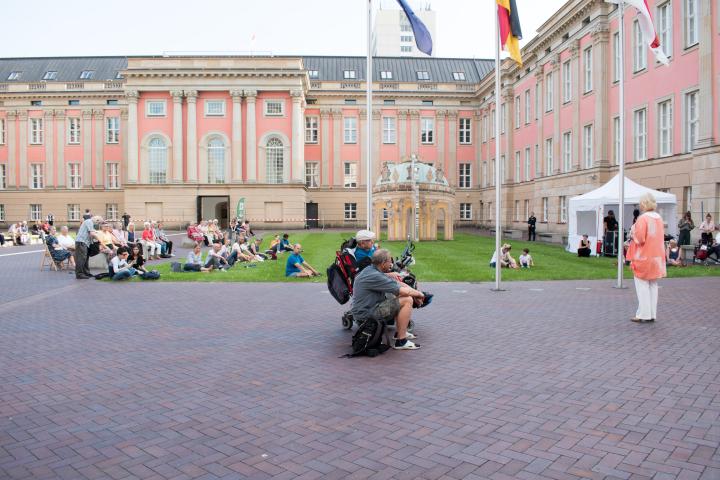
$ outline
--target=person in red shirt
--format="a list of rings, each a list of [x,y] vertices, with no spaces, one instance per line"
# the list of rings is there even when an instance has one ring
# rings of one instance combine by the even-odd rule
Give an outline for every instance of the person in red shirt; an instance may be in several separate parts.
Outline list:
[[[142,239],[147,246],[148,250],[148,260],[160,258],[160,245],[156,241],[155,235],[150,223],[145,221],[144,225],[144,229],[142,235]]]

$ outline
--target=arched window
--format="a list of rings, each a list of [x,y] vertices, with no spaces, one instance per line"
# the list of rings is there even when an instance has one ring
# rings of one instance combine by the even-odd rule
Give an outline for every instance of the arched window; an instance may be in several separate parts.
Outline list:
[[[162,138],[156,137],[149,141],[149,182],[152,184],[164,184],[167,180],[167,171],[168,161],[167,163],[168,149],[166,143]]]
[[[218,138],[213,138],[208,143],[208,183],[215,184],[225,183],[225,145],[222,139]]]
[[[284,161],[283,154],[284,156],[284,150],[282,141],[276,138],[272,138],[267,143],[266,155],[267,161],[266,165],[267,175],[267,182],[273,184],[278,184],[283,183]]]

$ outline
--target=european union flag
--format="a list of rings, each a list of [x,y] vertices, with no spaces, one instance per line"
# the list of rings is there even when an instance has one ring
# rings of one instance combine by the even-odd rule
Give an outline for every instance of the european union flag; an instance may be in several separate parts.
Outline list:
[[[406,0],[397,0],[406,15],[414,33],[415,41],[418,49],[429,56],[432,54],[432,39],[428,30],[421,20],[420,20],[409,6]]]

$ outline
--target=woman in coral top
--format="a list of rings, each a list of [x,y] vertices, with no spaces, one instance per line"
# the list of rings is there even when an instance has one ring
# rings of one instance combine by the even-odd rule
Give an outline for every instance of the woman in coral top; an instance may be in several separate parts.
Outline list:
[[[635,322],[653,322],[656,318],[658,295],[658,289],[657,280],[666,276],[666,269],[664,239],[664,227],[662,217],[656,211],[656,199],[648,192],[641,197],[639,204],[642,214],[638,218],[631,230],[631,239],[627,257],[630,262],[634,275],[637,296],[639,305],[636,314],[631,320]]]

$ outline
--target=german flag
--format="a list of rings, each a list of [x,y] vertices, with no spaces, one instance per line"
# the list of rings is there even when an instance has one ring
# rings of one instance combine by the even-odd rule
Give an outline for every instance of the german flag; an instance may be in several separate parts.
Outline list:
[[[519,40],[522,39],[522,35],[517,8],[515,0],[497,0],[498,10],[498,17],[501,43],[502,47],[510,56],[514,60],[522,66],[522,61],[519,44]]]

